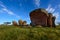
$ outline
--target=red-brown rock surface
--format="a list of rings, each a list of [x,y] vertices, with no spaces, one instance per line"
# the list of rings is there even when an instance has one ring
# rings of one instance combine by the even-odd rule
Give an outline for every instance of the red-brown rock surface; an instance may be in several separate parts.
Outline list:
[[[34,25],[39,25],[44,26],[48,26],[52,27],[52,22],[53,24],[52,19],[52,15],[51,14],[47,14],[49,13],[44,9],[37,9],[33,11],[30,13],[31,24]]]

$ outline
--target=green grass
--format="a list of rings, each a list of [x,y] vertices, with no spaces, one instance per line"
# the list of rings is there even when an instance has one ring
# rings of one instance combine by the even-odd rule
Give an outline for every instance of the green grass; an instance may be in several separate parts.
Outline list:
[[[0,40],[60,40],[60,27],[54,28],[42,27],[38,28],[34,27],[36,28],[23,28],[12,26],[0,26]]]

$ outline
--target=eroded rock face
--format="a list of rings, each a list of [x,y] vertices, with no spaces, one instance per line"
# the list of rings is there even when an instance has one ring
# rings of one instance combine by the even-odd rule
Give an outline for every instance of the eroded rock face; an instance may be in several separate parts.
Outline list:
[[[48,13],[49,12],[45,11],[45,9],[37,9],[33,11],[30,13],[31,24],[32,23],[34,25],[36,25],[47,26],[47,23]]]
[[[55,21],[52,14],[47,12],[45,9],[37,9],[33,11],[30,13],[31,24],[33,25],[37,25],[46,26],[52,27],[55,22]]]
[[[55,21],[56,17],[54,15],[52,18],[53,25],[52,23],[53,28],[54,27],[57,27],[55,25]]]
[[[47,14],[49,15],[47,21],[47,25],[48,27],[52,27],[52,16],[54,16],[50,13]]]

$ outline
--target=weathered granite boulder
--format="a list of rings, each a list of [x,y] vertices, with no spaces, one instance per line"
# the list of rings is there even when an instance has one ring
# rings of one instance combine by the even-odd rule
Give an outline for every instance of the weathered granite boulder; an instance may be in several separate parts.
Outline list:
[[[48,27],[52,27],[52,15],[53,17],[52,13],[48,13],[49,17],[48,15],[47,23]]]
[[[18,26],[17,22],[16,21],[12,21],[12,23],[14,26]]]
[[[55,25],[55,21],[56,17],[54,15],[52,18],[52,23],[53,21],[52,25],[53,27],[57,27]]]
[[[30,13],[30,17],[32,25],[36,25],[47,26],[47,24],[48,12],[44,9],[37,9],[35,10]]]
[[[31,23],[29,24],[36,26],[34,25],[39,25],[44,26],[53,27],[54,26],[55,28],[55,17],[53,17],[52,13],[48,13],[45,9],[40,9],[42,8],[34,10],[31,12],[30,13],[30,17]]]

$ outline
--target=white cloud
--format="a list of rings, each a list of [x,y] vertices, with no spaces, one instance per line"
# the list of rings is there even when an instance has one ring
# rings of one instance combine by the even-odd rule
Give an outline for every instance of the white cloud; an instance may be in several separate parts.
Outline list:
[[[52,5],[48,5],[48,8],[45,10],[49,11],[51,6]]]
[[[47,9],[46,10],[51,13],[53,13],[54,12],[56,8],[52,8],[50,4],[49,4]]]
[[[56,12],[52,15],[55,16],[56,16],[56,21],[55,19],[56,24],[60,21],[59,18],[60,17],[59,12]]]
[[[3,12],[4,11],[11,15],[13,15],[15,14],[11,11],[5,8],[3,8]]]
[[[0,1],[0,6],[4,8],[7,8],[2,4],[4,3]]]
[[[2,8],[0,11],[1,12],[7,12],[7,14],[12,15],[17,17],[21,17],[15,14],[15,13],[8,9],[7,9],[5,5],[2,4],[4,3],[0,1],[0,5]]]
[[[55,16],[57,17],[55,18],[59,18],[60,14],[59,16],[59,12],[56,12],[52,15]]]
[[[51,4],[49,4],[47,9],[46,9],[49,13],[53,13],[54,14],[52,15],[56,17],[55,23],[56,22],[57,25],[57,22],[60,22],[58,21],[60,16],[59,12],[56,12],[56,9],[59,7],[57,6],[54,8],[52,8]]]
[[[35,5],[38,7],[40,6],[40,0],[34,0]]]
[[[19,16],[15,14],[13,14],[15,13],[5,8],[3,8],[3,11],[7,12],[9,15],[14,15],[12,16],[21,17]]]
[[[51,13],[53,13],[53,16],[56,16],[57,19],[60,15],[59,14],[59,12],[55,12],[55,11],[57,7],[53,8],[52,7],[49,3],[47,10],[46,8],[46,10]]]

